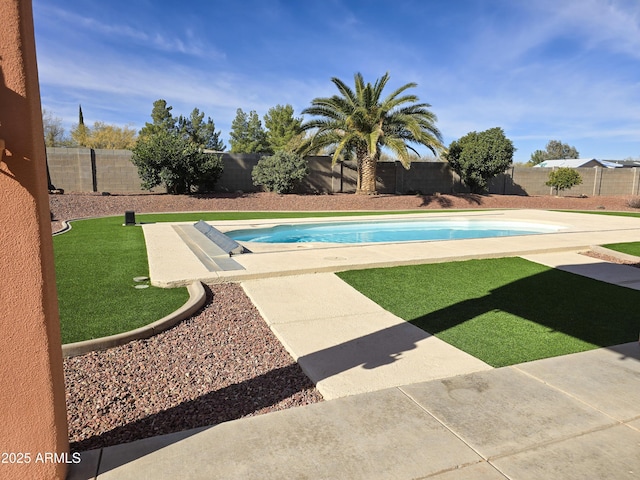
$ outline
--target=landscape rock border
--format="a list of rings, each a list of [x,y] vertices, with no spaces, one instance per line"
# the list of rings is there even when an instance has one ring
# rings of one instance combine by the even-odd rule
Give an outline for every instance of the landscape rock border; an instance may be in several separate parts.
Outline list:
[[[593,245],[588,249],[592,252],[596,254],[601,255],[608,257],[612,259],[618,260],[622,263],[636,264],[640,264],[640,257],[623,253],[600,246],[596,245]]]

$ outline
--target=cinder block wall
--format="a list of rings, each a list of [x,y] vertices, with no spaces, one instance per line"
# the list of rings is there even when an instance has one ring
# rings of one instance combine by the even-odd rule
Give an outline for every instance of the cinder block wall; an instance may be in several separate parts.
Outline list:
[[[623,194],[634,195],[638,195],[639,191],[640,169],[636,168],[626,169],[628,168],[619,168],[615,169],[600,169],[601,173],[600,180],[597,185],[598,189],[597,195],[619,195]]]
[[[511,167],[505,174],[500,175],[491,181],[489,190],[491,193],[515,195],[548,195],[552,192],[550,188],[544,184],[548,179],[549,173],[551,169],[523,167]]]
[[[309,170],[309,174],[302,184],[300,190],[306,193],[331,193],[340,192],[341,186],[341,173],[343,166],[339,163],[333,166],[331,158],[327,156],[308,156],[307,159]]]
[[[600,194],[598,179],[603,169],[598,167],[599,168],[580,168],[576,169],[582,178],[582,183],[570,189],[563,191],[560,195],[577,195],[596,196]],[[548,180],[548,175],[552,169],[543,169],[547,171],[547,178],[545,182]],[[551,188],[550,194],[554,195],[557,193]]]
[[[405,169],[400,162],[395,162],[396,176],[396,193],[421,193],[423,194],[463,192],[468,191],[459,181],[459,177],[452,171],[447,163],[441,162],[416,162],[411,164],[409,169]]]
[[[48,147],[46,151],[47,153],[47,160],[52,184],[57,188],[61,188],[66,191],[83,192],[90,192],[95,191],[93,181],[91,158],[91,150],[86,148],[66,148]]]
[[[138,175],[137,168],[131,161],[132,152],[128,150],[94,150],[94,157],[96,184],[97,191],[102,192],[120,193],[129,192],[136,192],[141,190],[141,182]]]
[[[131,162],[131,152],[127,150],[94,150],[83,148],[48,148],[47,153],[51,179],[54,186],[70,192],[142,193],[141,182],[136,168]],[[420,193],[424,194],[443,193],[465,193],[469,190],[445,162],[415,162],[406,170],[400,162],[380,162],[377,169],[378,189],[379,193]],[[640,169],[632,168],[604,169],[599,167],[578,169],[584,183],[562,193],[564,195],[640,195]],[[330,156],[308,156],[309,174],[298,190],[303,193],[352,193],[356,189],[357,175],[355,162],[341,162],[332,167]],[[545,185],[552,168],[511,167],[503,174],[497,176],[489,182],[489,193],[513,195],[555,195],[555,190]],[[253,184],[251,173],[261,156],[257,154],[239,154],[223,153],[222,157],[224,165],[223,173],[216,186],[216,190],[226,192],[250,192],[259,190]],[[165,188],[157,187],[152,192],[163,192]]]
[[[216,185],[216,190],[231,192],[241,191],[246,192],[251,192],[256,190],[252,180],[251,173],[253,168],[257,163],[262,155],[258,154],[240,154],[224,153],[222,156],[224,167],[223,172]]]

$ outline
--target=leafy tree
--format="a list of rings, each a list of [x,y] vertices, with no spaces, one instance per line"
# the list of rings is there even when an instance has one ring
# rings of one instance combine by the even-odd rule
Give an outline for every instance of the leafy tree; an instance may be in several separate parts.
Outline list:
[[[482,193],[486,190],[488,180],[505,171],[511,165],[515,149],[511,141],[505,137],[503,130],[499,126],[479,133],[471,132],[456,141],[452,142],[445,156],[451,167],[460,177],[463,182],[467,185],[472,193]]]
[[[95,122],[90,131],[88,147],[96,149],[125,149],[130,150],[135,146],[137,134],[135,130],[129,126],[120,127],[113,125],[109,125],[102,122]]]
[[[48,147],[52,147],[67,146],[70,141],[65,135],[65,130],[62,124],[62,119],[58,117],[54,117],[53,114],[45,109],[42,110],[43,124],[45,140],[45,145]]]
[[[205,153],[197,145],[174,132],[162,131],[158,132],[141,136],[133,149],[132,162],[138,167],[138,171],[142,181],[142,187],[149,190],[161,184],[165,185],[168,193],[179,194],[190,193],[193,186],[202,190],[211,189],[222,172],[222,161],[220,156]]]
[[[267,136],[262,126],[262,124],[256,112],[252,111],[248,114],[244,112],[239,108],[231,125],[230,142],[231,147],[230,152],[235,153],[272,153],[267,140]]]
[[[312,99],[312,106],[301,112],[318,117],[305,123],[301,127],[303,131],[314,130],[312,134],[299,149],[303,153],[311,153],[327,147],[333,148],[332,160],[334,165],[342,155],[348,158],[355,154],[357,165],[357,194],[376,194],[376,165],[380,157],[382,147],[390,150],[408,169],[411,159],[411,152],[417,153],[410,143],[425,145],[435,154],[444,150],[439,130],[435,126],[436,116],[428,109],[430,105],[426,103],[418,103],[418,96],[404,93],[407,89],[415,87],[416,83],[407,83],[382,99],[382,93],[389,79],[388,73],[374,83],[365,83],[361,74],[357,73],[355,77],[355,92],[337,77],[331,79],[341,94],[330,97]]]
[[[92,129],[85,125],[81,106],[79,106],[78,119],[78,124],[74,125],[71,131],[71,141],[67,143],[77,146],[96,149],[131,149],[135,145],[136,137],[136,131],[132,128],[128,126],[122,127],[115,125],[111,125],[98,121],[94,122]]]
[[[132,128],[127,126],[123,127],[112,125],[97,121],[91,129],[82,123],[74,126],[71,131],[71,136],[75,144],[82,147],[97,149],[131,149],[135,145],[136,139],[136,131]]]
[[[88,145],[89,129],[83,124],[78,124],[73,126],[70,132],[73,146],[83,147],[88,147],[87,143]]]
[[[556,188],[557,193],[566,189],[570,189],[574,186],[582,184],[582,178],[578,171],[572,168],[564,167],[560,167],[560,168],[553,170],[549,173],[549,180],[544,184]]]
[[[171,113],[172,107],[167,105],[166,100],[157,100],[153,105],[151,116],[153,123],[148,123],[141,129],[139,137],[133,150],[132,161],[138,168],[143,188],[150,189],[164,183],[169,193],[190,193],[195,187],[199,190],[211,190],[221,174],[223,167],[221,157],[202,151],[209,146],[218,146],[219,136],[210,117],[207,122],[203,122],[204,114],[195,108],[188,119],[184,117],[174,118]]]
[[[574,147],[557,140],[550,140],[547,144],[545,150],[537,150],[533,152],[528,163],[531,165],[537,165],[547,160],[570,159],[575,159],[579,158],[579,153]]]
[[[280,150],[273,155],[261,158],[253,169],[252,174],[253,183],[257,186],[262,186],[268,191],[279,193],[289,193],[308,175],[308,166],[306,161],[301,155]]]
[[[264,117],[264,122],[266,129],[266,137],[270,148],[273,152],[284,151],[294,151],[296,147],[300,145],[302,135],[301,130],[302,118],[293,118],[294,111],[292,106],[287,104],[286,106],[278,105],[270,109]]]

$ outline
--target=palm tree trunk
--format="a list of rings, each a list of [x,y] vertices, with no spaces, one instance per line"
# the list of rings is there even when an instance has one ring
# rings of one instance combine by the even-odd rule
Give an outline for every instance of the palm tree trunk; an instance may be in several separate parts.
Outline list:
[[[376,179],[377,155],[370,155],[368,152],[363,155],[358,155],[358,177],[357,181],[356,194],[374,195],[377,194],[376,187]]]

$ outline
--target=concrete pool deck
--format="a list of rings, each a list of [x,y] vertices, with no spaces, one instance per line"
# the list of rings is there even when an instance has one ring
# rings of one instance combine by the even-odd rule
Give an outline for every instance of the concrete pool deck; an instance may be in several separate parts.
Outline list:
[[[502,210],[498,211],[450,212],[401,215],[368,216],[358,217],[357,220],[424,219],[460,218],[530,222],[561,225],[565,228],[555,233],[492,238],[420,242],[361,244],[356,245],[307,243],[297,244],[261,244],[253,242],[240,242],[253,252],[231,257],[243,269],[226,271],[210,271],[192,252],[176,232],[172,223],[143,224],[149,262],[151,283],[156,286],[169,287],[186,285],[195,280],[214,283],[307,273],[330,272],[355,269],[481,258],[516,256],[545,252],[582,250],[594,245],[623,242],[640,241],[640,218],[533,210]],[[343,222],[354,221],[355,217],[320,218],[207,222],[223,232],[235,229],[270,226],[285,223],[311,223],[339,221]]]
[[[318,273],[249,280],[242,282],[242,286],[272,331],[311,380],[326,400],[334,399],[394,387],[491,369],[489,365],[390,313],[359,292],[332,273]]]

